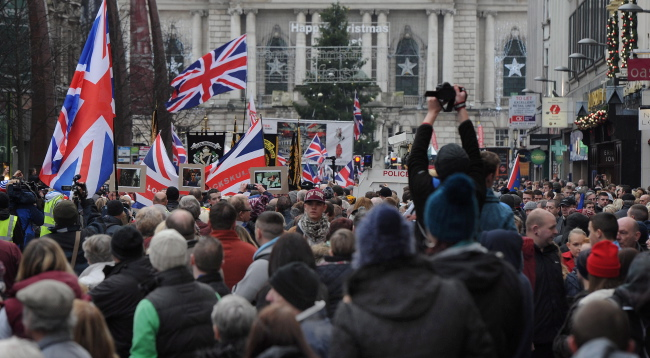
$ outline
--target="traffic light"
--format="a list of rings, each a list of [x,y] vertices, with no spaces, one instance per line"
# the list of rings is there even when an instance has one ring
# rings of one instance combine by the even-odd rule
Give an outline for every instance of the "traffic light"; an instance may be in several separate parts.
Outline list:
[[[355,156],[354,157],[354,163],[357,167],[358,166],[361,164],[361,156],[357,156],[359,155]]]

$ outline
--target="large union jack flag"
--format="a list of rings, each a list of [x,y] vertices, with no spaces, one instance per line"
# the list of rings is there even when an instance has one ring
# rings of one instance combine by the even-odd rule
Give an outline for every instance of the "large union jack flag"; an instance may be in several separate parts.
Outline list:
[[[250,177],[249,168],[254,167],[262,167],[266,166],[262,127],[261,121],[257,121],[250,127],[245,135],[238,141],[234,147],[223,156],[218,165],[213,163],[205,169],[206,175],[206,185],[208,188],[217,188],[225,195],[235,195],[239,190],[239,184],[250,182]]]
[[[350,186],[355,184],[354,178],[355,178],[354,162],[351,161],[337,173],[335,177],[335,181],[340,185],[344,187]]]
[[[355,90],[354,105],[354,134],[355,140],[359,140],[359,138],[363,130],[363,120],[359,101],[357,95],[357,94]]]
[[[182,164],[187,163],[187,151],[184,147],[182,142],[180,138],[177,134],[172,123],[171,128],[171,132],[173,144],[172,150],[173,158],[173,165],[177,168]]]
[[[305,158],[317,162],[320,166],[324,161],[327,156],[327,151],[325,146],[321,144],[320,138],[318,134],[313,137],[312,141],[305,152],[303,156]]]
[[[161,135],[159,134],[142,162],[147,166],[146,181],[146,191],[143,193],[137,193],[134,208],[139,208],[152,206],[154,196],[157,192],[165,189],[171,186],[178,186],[178,177],[176,169],[173,165],[168,156]]]
[[[111,50],[107,17],[107,2],[103,0],[82,52],[59,116],[39,177],[45,184],[63,193],[62,186],[72,185],[75,174],[80,174],[90,193],[95,193],[109,178],[112,172],[114,154],[113,121],[115,114],[114,105]]]
[[[168,112],[174,113],[180,110],[192,108],[206,101],[213,96],[233,90],[246,88],[247,68],[247,54],[246,35],[244,34],[205,55],[188,67],[172,81],[171,86],[175,88],[166,106]]]

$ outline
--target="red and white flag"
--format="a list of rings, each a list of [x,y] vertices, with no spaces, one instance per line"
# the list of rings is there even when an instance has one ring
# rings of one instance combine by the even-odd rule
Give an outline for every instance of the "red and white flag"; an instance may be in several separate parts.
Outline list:
[[[132,207],[137,208],[147,207],[153,205],[153,198],[156,193],[171,186],[178,187],[178,176],[175,168],[167,154],[166,148],[159,133],[142,163],[147,166],[146,181],[146,192],[136,194],[136,202]]]

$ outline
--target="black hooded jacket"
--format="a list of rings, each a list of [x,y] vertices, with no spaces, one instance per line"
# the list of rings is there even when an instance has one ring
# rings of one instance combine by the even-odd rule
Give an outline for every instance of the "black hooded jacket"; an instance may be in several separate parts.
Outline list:
[[[627,314],[629,319],[632,337],[635,340],[636,352],[641,358],[650,356],[650,334],[645,333],[650,327],[650,252],[645,252],[637,255],[630,266],[625,283],[617,288],[612,297]]]
[[[431,262],[436,273],[445,278],[454,278],[462,281],[470,293],[494,342],[496,352],[499,357],[515,357],[521,344],[525,327],[524,298],[523,289],[519,276],[511,264],[491,253],[477,242],[469,245],[450,248],[432,257]]]
[[[354,272],[347,281],[347,291],[351,299],[350,303],[341,302],[335,316],[329,356],[342,358],[351,357],[494,357],[492,342],[478,311],[465,287],[459,281],[440,278],[435,274],[431,265],[424,258],[411,258],[378,265],[365,266]]]

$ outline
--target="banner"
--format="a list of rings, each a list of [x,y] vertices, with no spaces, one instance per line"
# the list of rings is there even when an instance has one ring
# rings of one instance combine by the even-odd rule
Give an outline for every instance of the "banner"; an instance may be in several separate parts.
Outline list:
[[[278,135],[274,134],[264,134],[264,150],[265,154],[266,166],[278,166],[281,165],[277,163],[278,137]]]
[[[536,126],[536,110],[537,96],[512,96],[509,100],[509,128],[523,129],[532,128]]]
[[[206,134],[198,132],[191,132],[187,134],[188,150],[188,164],[200,164],[206,166],[219,161],[219,159],[223,156],[224,152],[225,134]]]
[[[572,112],[569,109],[569,98],[555,97],[544,97],[542,100],[542,128],[564,128],[568,127],[568,114]]]

